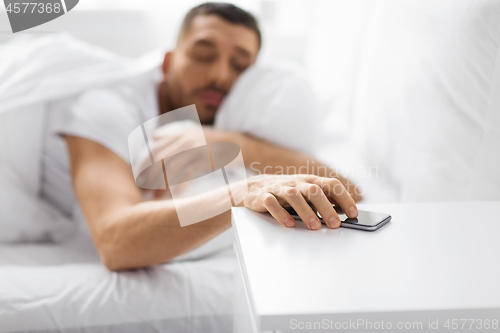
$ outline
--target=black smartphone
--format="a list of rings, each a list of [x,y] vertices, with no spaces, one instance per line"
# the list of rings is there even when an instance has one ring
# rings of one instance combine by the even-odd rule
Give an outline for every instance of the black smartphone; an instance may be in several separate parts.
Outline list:
[[[383,213],[367,211],[359,210],[357,218],[348,218],[346,214],[342,210],[339,206],[334,206],[334,207],[340,218],[341,222],[341,227],[363,230],[368,231],[373,231],[377,230],[386,224],[391,220],[391,216],[387,214]],[[285,208],[295,220],[301,220],[296,211],[290,206]],[[311,204],[311,208],[315,211],[319,218],[322,223],[325,224],[320,214]]]

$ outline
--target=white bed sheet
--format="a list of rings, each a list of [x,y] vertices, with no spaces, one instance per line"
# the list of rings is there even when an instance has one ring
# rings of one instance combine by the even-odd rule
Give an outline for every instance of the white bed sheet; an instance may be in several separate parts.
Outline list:
[[[231,247],[200,260],[180,261],[140,270],[117,273],[108,271],[100,262],[89,235],[83,232],[79,232],[63,244],[0,245],[0,332],[49,332],[53,331],[80,332],[232,332],[233,257]]]

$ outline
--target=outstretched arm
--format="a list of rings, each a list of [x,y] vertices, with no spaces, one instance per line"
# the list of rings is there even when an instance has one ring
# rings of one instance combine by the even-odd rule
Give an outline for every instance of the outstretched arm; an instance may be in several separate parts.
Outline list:
[[[351,195],[356,202],[362,200],[362,196],[355,184],[322,163],[312,157],[252,136],[244,133],[236,132],[230,132],[214,130],[210,127],[204,127],[204,131],[207,141],[224,141],[236,143],[241,148],[245,163],[248,168],[261,174],[311,174],[321,177],[338,178]]]
[[[201,245],[231,226],[230,211],[192,225],[181,227],[172,200],[165,200],[144,202],[132,174],[130,166],[117,155],[99,144],[81,137],[65,136],[69,153],[73,183],[77,198],[89,225],[95,244],[105,265],[112,270],[119,270],[143,267],[166,262]],[[297,212],[309,229],[316,230],[321,226],[318,218],[307,203],[312,202],[330,228],[340,227],[340,220],[329,200],[337,202],[350,217],[357,217],[357,210],[353,199],[338,180],[307,175],[293,176],[263,176],[250,178],[238,184],[237,191],[246,191],[248,185],[248,194],[244,200],[243,205],[257,212],[270,212],[277,221],[287,227],[293,227],[295,222],[282,206],[291,205]],[[210,200],[209,204],[204,195],[185,200],[184,204],[195,209],[209,205],[217,204],[218,200]],[[219,194],[210,192],[208,196],[213,199]]]

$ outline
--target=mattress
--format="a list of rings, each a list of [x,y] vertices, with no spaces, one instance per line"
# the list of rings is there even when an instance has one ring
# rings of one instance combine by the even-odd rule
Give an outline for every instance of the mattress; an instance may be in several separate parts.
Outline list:
[[[102,265],[88,233],[79,231],[64,243],[54,244],[0,245],[0,332],[49,332],[54,331],[77,332],[232,332],[232,323],[233,256],[231,247],[226,247],[197,259],[186,259],[144,269],[122,272],[111,272]]]

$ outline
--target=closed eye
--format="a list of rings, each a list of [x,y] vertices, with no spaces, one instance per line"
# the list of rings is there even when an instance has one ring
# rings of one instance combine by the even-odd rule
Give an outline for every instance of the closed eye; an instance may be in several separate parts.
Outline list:
[[[236,60],[232,59],[230,63],[232,68],[236,71],[238,72],[242,72],[247,68],[249,67],[249,64],[240,62]]]
[[[196,61],[203,63],[209,63],[215,60],[217,56],[216,54],[212,52],[208,53],[199,52],[195,52],[191,54],[191,58]]]
[[[217,52],[216,45],[211,41],[202,39],[195,42],[193,46],[189,52],[189,55],[193,60],[204,63],[209,63],[213,61],[217,58]]]

